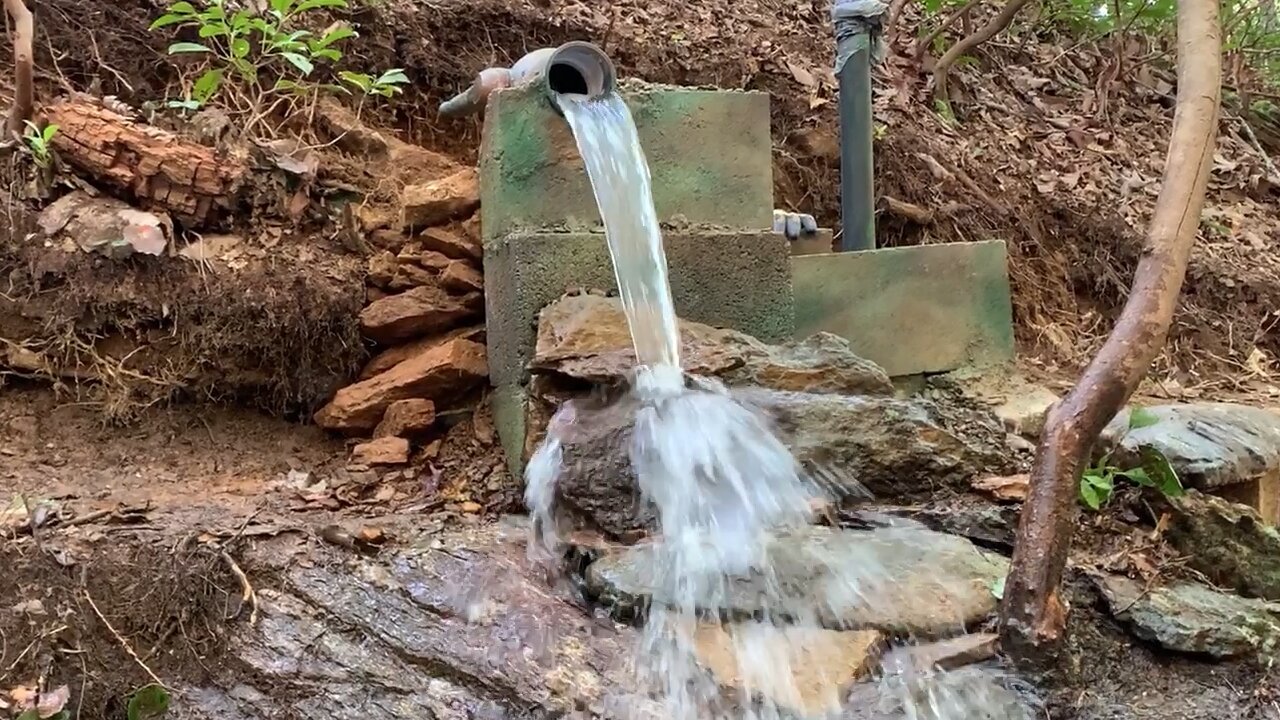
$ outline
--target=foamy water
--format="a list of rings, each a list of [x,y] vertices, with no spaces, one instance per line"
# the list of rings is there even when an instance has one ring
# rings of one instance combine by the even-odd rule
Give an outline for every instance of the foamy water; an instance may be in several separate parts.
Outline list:
[[[565,96],[559,105],[573,130],[597,199],[638,362],[629,390],[637,413],[628,454],[643,501],[654,510],[662,540],[650,571],[654,597],[667,599],[648,609],[635,661],[638,680],[659,703],[666,720],[774,720],[791,716],[770,697],[794,708],[801,695],[791,677],[824,672],[826,668],[791,668],[805,650],[805,631],[819,631],[821,610],[807,593],[781,587],[768,547],[773,535],[807,525],[822,488],[804,473],[763,413],[734,399],[720,381],[684,375],[681,370],[679,335],[660,229],[652,199],[649,171],[629,110],[617,94],[596,100]],[[537,560],[553,560],[563,551],[555,517],[555,485],[562,470],[563,447],[572,429],[591,424],[582,407],[566,402],[552,418],[545,439],[526,468],[526,501],[535,522],[530,551]],[[910,689],[886,686],[901,717],[935,720],[1020,717],[979,714],[971,703],[955,699],[966,695],[916,680]],[[739,679],[738,698],[728,697],[695,655],[695,639],[707,631],[723,634]],[[889,581],[874,567],[863,567],[854,572],[829,573],[823,580],[823,596],[855,603],[869,585]],[[730,593],[745,578],[764,590],[764,610],[751,623],[727,622],[711,609],[730,606]],[[829,697],[819,714],[839,714],[842,697]]]

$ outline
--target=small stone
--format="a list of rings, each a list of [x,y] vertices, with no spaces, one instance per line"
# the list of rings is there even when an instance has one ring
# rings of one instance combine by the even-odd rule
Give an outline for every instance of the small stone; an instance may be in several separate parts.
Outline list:
[[[995,656],[999,646],[999,636],[988,633],[974,633],[936,642],[899,648],[890,653],[883,664],[887,671],[901,673],[909,671],[926,672],[934,669],[953,670],[960,667],[985,661]]]
[[[428,228],[470,215],[479,207],[479,181],[476,169],[468,167],[446,177],[426,184],[409,186],[404,189],[402,199],[405,223],[411,227]]]
[[[396,276],[399,266],[395,255],[388,251],[383,251],[369,257],[366,280],[369,284],[382,289],[388,289]]]
[[[974,481],[971,486],[976,490],[987,494],[998,500],[1008,502],[1021,502],[1026,499],[1029,486],[1029,475],[1025,474],[1018,475],[985,477]]]
[[[376,342],[390,344],[410,339],[427,334],[451,329],[461,322],[478,315],[477,297],[473,295],[458,297],[451,295],[435,285],[424,285],[382,299],[366,307],[360,314],[361,328],[365,335]]]
[[[470,327],[462,328],[442,334],[422,338],[389,348],[379,353],[371,359],[361,371],[359,379],[364,380],[386,371],[403,361],[455,338],[460,338],[479,343],[485,343],[486,328],[483,324]]]
[[[1128,623],[1136,636],[1170,650],[1205,655],[1223,659],[1253,656],[1271,659],[1280,648],[1280,605],[1261,600],[1249,599],[1215,590],[1205,585],[1185,581],[1162,587],[1146,588],[1140,583],[1123,576],[1105,575],[1094,579],[1117,620]]]
[[[461,504],[460,508],[463,513],[472,514],[479,513],[482,508],[480,504],[473,501],[466,501]]]
[[[427,398],[437,402],[450,400],[478,385],[488,374],[485,346],[460,338],[456,338],[442,344],[425,349],[382,373],[340,389],[332,400],[314,415],[316,423],[325,429],[348,432],[372,430],[384,415],[387,408],[395,401],[412,398]]]
[[[369,243],[375,248],[398,254],[410,239],[398,230],[382,229],[377,229],[368,234]]]
[[[410,448],[408,440],[398,437],[382,437],[357,445],[353,450],[351,460],[353,464],[370,466],[389,465],[401,465],[407,463],[409,459]]]
[[[412,263],[399,263],[395,275],[389,285],[389,289],[394,292],[399,292],[417,287],[428,286],[436,283],[436,276],[430,271]]]
[[[1042,432],[1049,408],[1060,399],[1056,393],[1044,387],[1033,385],[1027,385],[1017,391],[994,409],[994,413],[1003,422],[1009,433],[1028,438],[1038,438]]]
[[[442,253],[431,250],[416,249],[402,253],[399,259],[403,263],[414,263],[430,271],[438,273],[442,272],[450,266],[455,261]]]
[[[840,631],[803,627],[780,627],[759,623],[745,623],[726,626],[703,624],[694,633],[694,650],[699,663],[709,670],[722,686],[738,691],[749,690],[803,717],[815,717],[839,709],[845,691],[854,681],[870,672],[883,645],[884,636],[878,631]],[[780,672],[779,667],[760,665],[752,662],[754,658],[741,657],[738,649],[748,644],[752,647],[763,647],[766,658],[787,658],[784,665],[790,672]]]
[[[458,293],[477,292],[482,292],[484,287],[483,274],[464,261],[456,260],[451,262],[440,274],[440,282],[447,290]]]
[[[483,249],[481,245],[460,233],[440,228],[428,228],[417,239],[426,250],[439,253],[449,258],[478,261],[483,258]]]
[[[435,406],[432,401],[420,398],[412,398],[393,402],[372,434],[376,438],[393,436],[402,437],[410,437],[425,432],[431,428],[436,418]]]

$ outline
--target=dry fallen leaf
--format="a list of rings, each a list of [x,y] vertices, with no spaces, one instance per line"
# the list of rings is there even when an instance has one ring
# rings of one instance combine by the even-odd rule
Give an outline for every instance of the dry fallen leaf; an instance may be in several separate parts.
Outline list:
[[[973,481],[972,486],[975,490],[986,493],[998,500],[1012,502],[1020,502],[1026,499],[1029,483],[1029,476],[1025,474],[983,478]]]

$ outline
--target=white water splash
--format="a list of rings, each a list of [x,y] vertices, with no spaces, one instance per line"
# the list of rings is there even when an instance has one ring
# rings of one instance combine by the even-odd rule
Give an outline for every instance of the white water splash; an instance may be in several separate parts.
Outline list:
[[[649,171],[630,112],[618,94],[598,99],[564,96],[559,104],[576,137],[603,220],[621,299],[629,323],[638,363],[628,400],[636,409],[628,456],[644,503],[654,510],[662,539],[650,572],[653,596],[667,599],[648,609],[636,662],[639,679],[659,703],[664,720],[782,720],[801,693],[793,679],[822,672],[824,668],[792,668],[804,648],[788,646],[786,637],[805,637],[803,630],[820,631],[822,610],[813,600],[813,588],[782,587],[770,555],[770,538],[811,523],[814,504],[823,499],[820,485],[807,478],[762,411],[734,399],[720,381],[683,375],[681,370],[679,335],[659,225],[652,199]],[[534,535],[529,552],[537,561],[554,561],[561,553],[561,534],[555,524],[556,483],[563,468],[564,446],[573,430],[593,422],[582,408],[569,401],[562,406],[549,423],[546,440],[533,455],[526,470],[526,503],[533,517]],[[727,697],[695,651],[699,632],[723,632],[740,682],[738,697]],[[821,590],[825,598],[856,603],[867,584],[886,581],[876,567],[826,573]],[[726,622],[715,609],[732,606],[731,597],[744,581],[764,590],[766,609],[750,622]],[[944,715],[933,714],[939,694],[925,692],[925,707],[916,708],[911,693],[895,693],[910,719],[951,720],[985,717],[959,701]],[[831,697],[823,713],[838,715],[842,698]]]

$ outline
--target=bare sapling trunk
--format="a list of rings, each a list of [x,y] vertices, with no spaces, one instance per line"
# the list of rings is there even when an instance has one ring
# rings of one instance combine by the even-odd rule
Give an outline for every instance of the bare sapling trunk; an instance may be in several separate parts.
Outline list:
[[[14,101],[6,125],[9,137],[23,134],[26,122],[32,118],[34,110],[34,66],[33,62],[34,30],[34,17],[23,0],[4,0],[5,9],[13,24],[14,70],[15,74],[14,91]]]
[[[1046,658],[1057,650],[1065,632],[1067,608],[1060,592],[1077,510],[1077,488],[1083,467],[1099,434],[1134,392],[1167,339],[1199,223],[1213,157],[1221,93],[1221,39],[1217,0],[1179,0],[1177,13],[1178,73],[1177,103],[1161,188],[1128,300],[1112,332],[1070,393],[1050,410],[1031,474],[1029,493],[1022,510],[1015,549],[1001,609],[1002,635],[1006,649],[1025,659]]]
[[[915,62],[920,63],[940,36],[957,22],[964,18],[981,0],[968,0],[965,5],[955,11],[926,36],[917,43],[913,56]]]
[[[980,44],[989,40],[1007,28],[1020,10],[1027,4],[1030,0],[1009,0],[998,14],[973,33],[964,37],[953,45],[938,61],[933,71],[935,99],[949,105],[950,101],[948,87],[949,70],[959,58],[970,52]]]

